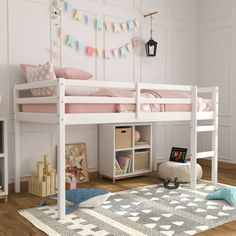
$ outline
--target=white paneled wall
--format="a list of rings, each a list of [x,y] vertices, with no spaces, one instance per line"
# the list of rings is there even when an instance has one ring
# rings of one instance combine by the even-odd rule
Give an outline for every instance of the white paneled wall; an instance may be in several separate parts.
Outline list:
[[[90,71],[96,80],[129,81],[135,81],[158,83],[189,84],[196,84],[197,36],[197,0],[75,0],[71,0],[72,4],[86,14],[109,21],[116,22],[125,21],[129,19],[138,18],[141,22],[141,27],[136,33],[126,32],[116,33],[99,32],[81,22],[74,21],[66,12],[61,19],[62,26],[66,32],[79,39],[87,45],[104,48],[112,48],[121,46],[131,39],[134,35],[138,35],[141,39],[141,45],[135,52],[130,54],[125,58],[106,60],[99,59],[95,57],[89,57],[66,46],[62,47],[63,57],[60,62],[51,56],[50,49],[55,38],[55,23],[50,20],[49,0],[0,0],[0,92],[3,96],[3,102],[0,106],[0,116],[7,116],[10,121],[9,127],[10,179],[13,175],[14,165],[13,159],[14,155],[14,131],[12,127],[13,116],[12,107],[12,87],[14,83],[20,83],[24,81],[24,77],[19,67],[19,63],[27,63],[36,64],[45,62],[52,59],[54,65],[75,67]],[[36,161],[40,159],[44,153],[49,153],[52,157],[52,162],[56,163],[56,134],[54,126],[38,125],[24,123],[22,127],[22,168],[21,177],[30,175],[35,166]],[[184,146],[189,146],[189,125],[179,124],[160,124],[155,127],[154,152],[154,161],[165,159],[169,155],[170,147],[175,145]],[[90,171],[97,170],[98,164],[98,129],[96,125],[88,126],[72,126],[68,128],[66,135],[67,143],[76,142],[86,142],[88,151],[88,161]],[[156,58],[149,58],[145,57],[144,43],[149,39],[150,25],[149,19],[144,19],[143,14],[156,10],[160,13],[154,19],[154,33],[153,38],[158,41],[158,49]],[[225,112],[229,112],[229,107],[225,107]],[[225,14],[228,14],[227,8]]]
[[[236,113],[235,106],[236,96],[234,90],[236,83],[235,79],[236,73],[236,69],[235,65],[236,61],[236,0],[201,0],[199,3],[199,40],[200,38],[199,49],[199,83],[204,86],[218,85],[220,89],[219,120],[219,158],[225,161],[236,163],[236,156],[234,154],[236,150],[235,139],[236,141]],[[209,136],[203,136],[203,148],[209,149],[210,145],[210,141]]]

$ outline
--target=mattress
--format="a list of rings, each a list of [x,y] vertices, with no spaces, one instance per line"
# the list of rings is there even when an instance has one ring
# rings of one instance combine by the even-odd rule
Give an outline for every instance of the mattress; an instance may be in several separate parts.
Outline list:
[[[65,113],[105,113],[128,112],[136,112],[136,104],[65,104]],[[146,112],[191,112],[191,104],[141,104],[141,111]],[[191,98],[190,94],[186,92],[172,91],[141,90],[141,96],[147,98]],[[25,112],[48,113],[56,113],[57,109],[56,104],[27,104],[22,106],[22,111]],[[125,90],[109,90],[105,89],[101,91],[90,96],[115,97],[136,97],[135,91]],[[210,99],[205,99],[198,96],[197,103],[197,111],[211,111],[213,107]]]

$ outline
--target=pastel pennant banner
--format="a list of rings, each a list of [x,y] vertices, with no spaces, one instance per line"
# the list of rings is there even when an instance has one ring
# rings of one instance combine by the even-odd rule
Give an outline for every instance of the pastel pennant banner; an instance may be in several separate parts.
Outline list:
[[[71,48],[76,48],[77,52],[84,53],[88,56],[91,57],[96,56],[99,58],[111,59],[112,58],[119,58],[119,57],[123,58],[127,57],[127,55],[133,52],[135,48],[139,45],[140,41],[138,37],[133,37],[130,41],[123,45],[119,47],[110,49],[95,48],[89,45],[84,44],[84,43],[79,40],[76,39],[71,35],[65,33],[64,29],[60,28],[62,29],[59,29],[59,35],[62,43]],[[54,52],[54,55],[59,54]]]
[[[113,32],[118,33],[120,32],[129,30],[130,31],[134,31],[141,26],[138,19],[133,19],[129,20],[126,22],[113,22],[115,23],[103,21],[102,19],[96,19],[86,14],[83,14],[80,10],[73,8],[72,4],[68,1],[67,2],[66,0],[64,9],[66,13],[70,14],[74,20],[76,20],[80,22],[84,22],[89,26],[94,26],[95,24],[96,30],[101,31],[104,29],[108,32]]]

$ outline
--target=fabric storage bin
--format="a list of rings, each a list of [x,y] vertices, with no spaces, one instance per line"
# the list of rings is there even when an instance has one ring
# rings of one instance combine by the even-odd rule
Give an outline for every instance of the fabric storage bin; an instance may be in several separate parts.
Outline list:
[[[149,151],[147,150],[143,150],[141,151],[135,151],[135,168],[134,168],[135,170],[148,169],[149,167]]]
[[[131,127],[116,127],[115,130],[115,145],[116,149],[121,148],[128,148],[132,147],[132,131]]]

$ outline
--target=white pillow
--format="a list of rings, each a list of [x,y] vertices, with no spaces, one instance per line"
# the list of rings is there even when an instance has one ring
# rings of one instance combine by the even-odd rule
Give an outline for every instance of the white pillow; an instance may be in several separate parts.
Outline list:
[[[33,82],[47,80],[56,80],[56,77],[54,72],[53,67],[51,63],[48,62],[43,65],[41,65],[34,67],[27,67],[26,70],[26,75],[27,81],[28,83]],[[55,87],[48,87],[44,88],[41,88],[31,89],[33,96],[55,96],[57,93],[57,88]]]

